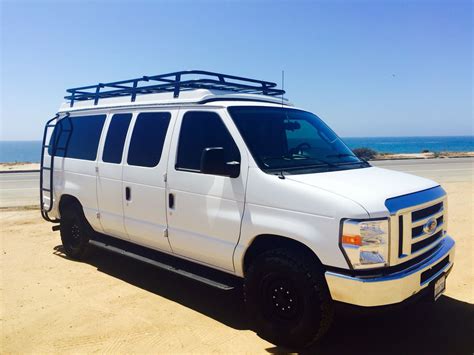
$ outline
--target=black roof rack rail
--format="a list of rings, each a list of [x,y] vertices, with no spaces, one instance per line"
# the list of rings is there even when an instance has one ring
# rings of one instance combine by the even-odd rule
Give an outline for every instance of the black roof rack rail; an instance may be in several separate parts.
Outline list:
[[[277,96],[282,95],[286,92],[281,89],[276,89],[277,83],[224,74],[199,70],[189,70],[151,76],[145,76],[138,78],[120,81],[67,89],[67,91],[70,95],[63,97],[69,101],[71,108],[76,101],[83,101],[94,100],[94,105],[98,105],[99,99],[126,96],[131,96],[131,102],[135,101],[137,94],[145,94],[167,92],[173,92],[176,99],[181,91],[195,89],[209,89],[229,91],[237,93],[258,94],[270,96]],[[144,85],[144,83],[150,84],[152,85]]]

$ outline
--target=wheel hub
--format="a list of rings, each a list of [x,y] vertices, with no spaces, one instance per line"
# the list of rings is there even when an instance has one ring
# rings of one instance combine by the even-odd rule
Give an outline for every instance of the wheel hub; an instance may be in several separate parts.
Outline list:
[[[294,297],[286,287],[280,286],[282,287],[276,288],[274,289],[272,299],[273,300],[273,304],[277,309],[281,309],[282,312],[287,312],[291,310],[291,306],[293,306],[293,299]]]
[[[281,320],[291,320],[298,316],[300,305],[299,298],[295,287],[287,280],[275,280],[269,284],[266,292],[267,296],[267,310],[272,314],[271,317],[275,317]]]
[[[77,247],[80,243],[81,237],[80,233],[80,229],[78,225],[77,224],[73,224],[71,227],[71,246],[73,247]]]

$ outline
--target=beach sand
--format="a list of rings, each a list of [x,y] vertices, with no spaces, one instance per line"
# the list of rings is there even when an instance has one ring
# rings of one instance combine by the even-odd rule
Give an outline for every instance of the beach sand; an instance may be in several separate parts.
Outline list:
[[[58,232],[51,232],[51,224],[42,221],[38,210],[15,209],[0,210],[1,238],[1,353],[59,352],[64,353],[211,353],[272,353],[284,351],[263,340],[250,330],[243,317],[240,291],[222,292],[120,256],[97,250],[84,262],[77,262],[67,259],[63,253]],[[447,281],[447,292],[434,305],[418,304],[392,312],[360,314],[338,309],[333,328],[321,344],[318,354],[367,354],[367,345],[363,340],[370,329],[370,345],[376,352],[390,345],[392,353],[414,354],[425,353],[470,353],[472,344],[472,321],[474,313],[473,215],[474,185],[467,176],[464,182],[442,183],[449,195],[449,232],[457,241],[457,250],[454,268]]]

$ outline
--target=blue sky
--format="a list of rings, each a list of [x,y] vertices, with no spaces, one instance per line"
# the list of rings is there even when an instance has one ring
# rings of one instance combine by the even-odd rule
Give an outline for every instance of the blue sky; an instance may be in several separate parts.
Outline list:
[[[67,88],[71,87],[187,69],[204,69],[280,82],[281,70],[285,70],[285,88],[289,99],[298,106],[316,113],[342,136],[473,135],[472,56],[472,1],[464,1],[253,1],[41,1],[1,0],[1,140],[32,140],[41,138],[43,123],[56,112]]]

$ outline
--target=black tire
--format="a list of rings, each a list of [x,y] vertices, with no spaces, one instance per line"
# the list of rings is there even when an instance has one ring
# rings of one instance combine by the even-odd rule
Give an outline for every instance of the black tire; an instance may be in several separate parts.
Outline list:
[[[293,348],[305,348],[314,344],[324,335],[331,325],[333,314],[333,302],[330,296],[321,268],[315,260],[311,260],[302,253],[291,252],[285,249],[274,249],[259,255],[249,268],[245,279],[244,292],[247,311],[258,335],[276,345]]]
[[[89,247],[90,231],[90,227],[84,215],[82,208],[79,206],[74,204],[66,207],[61,213],[60,228],[61,239],[65,254],[72,259],[80,260],[86,257]]]

